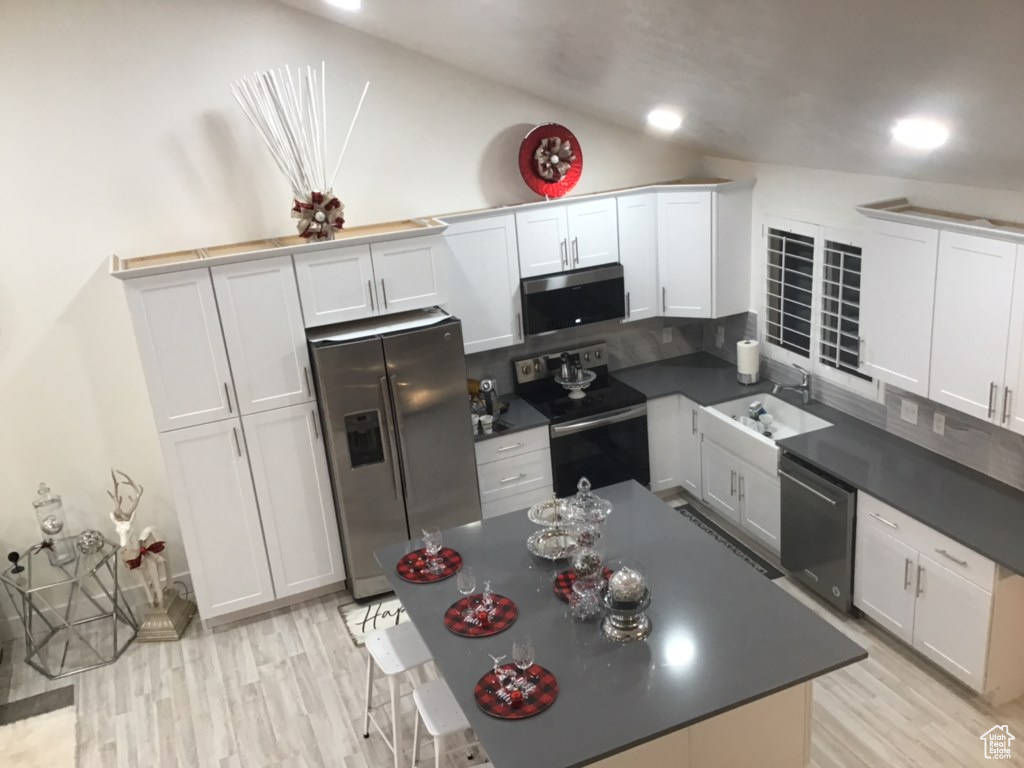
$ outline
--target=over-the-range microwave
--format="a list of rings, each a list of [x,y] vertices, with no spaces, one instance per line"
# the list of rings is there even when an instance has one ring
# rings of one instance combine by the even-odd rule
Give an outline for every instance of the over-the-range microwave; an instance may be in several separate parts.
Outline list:
[[[525,335],[538,335],[606,320],[625,318],[624,272],[622,265],[617,263],[522,279],[521,286],[524,331]]]

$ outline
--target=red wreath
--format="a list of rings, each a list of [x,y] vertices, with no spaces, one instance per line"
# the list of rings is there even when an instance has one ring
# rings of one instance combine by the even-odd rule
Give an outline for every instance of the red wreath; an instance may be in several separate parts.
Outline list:
[[[535,126],[524,139],[519,150],[519,166],[524,182],[537,194],[551,198],[562,197],[572,190],[578,182],[583,170],[583,156],[581,147],[575,135],[564,126],[552,122]],[[551,152],[558,150],[558,156],[553,159]],[[549,175],[551,179],[546,178],[541,174]]]

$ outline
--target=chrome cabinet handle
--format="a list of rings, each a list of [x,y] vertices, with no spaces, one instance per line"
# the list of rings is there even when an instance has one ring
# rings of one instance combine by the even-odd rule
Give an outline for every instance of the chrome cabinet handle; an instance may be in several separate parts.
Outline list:
[[[991,382],[990,387],[988,410],[988,418],[992,418],[995,413],[995,401],[997,390],[997,385],[995,382]]]
[[[667,287],[663,286],[662,291],[662,296],[663,314],[667,313]]]
[[[388,304],[386,292],[386,286],[385,281],[382,277],[381,281],[382,291],[382,296],[384,304],[385,309],[388,309]]]
[[[313,395],[313,390],[309,370],[308,365],[303,367],[305,381],[307,389],[307,393],[311,396]]]
[[[905,558],[904,585],[904,590],[909,589],[911,581],[910,571],[912,564],[911,558]]]
[[[738,497],[739,501],[743,501],[745,498],[745,484],[743,475],[738,475],[738,483],[739,493]]]
[[[698,414],[697,409],[692,409],[692,434],[697,434],[698,428]]]
[[[627,318],[631,317],[631,311],[630,292],[626,292],[626,316]]]
[[[736,495],[736,478],[737,474],[735,470],[731,471],[730,488],[730,496]]]
[[[517,480],[525,477],[525,473],[518,473],[520,474],[506,478],[501,479],[499,483],[503,484]]]
[[[390,455],[393,471],[393,482],[396,500],[401,500],[401,487],[402,483],[395,442],[394,423],[390,405],[390,394],[386,376],[380,376],[379,382],[386,425],[386,430],[390,446]]]
[[[236,451],[238,457],[242,457],[242,452],[240,446],[240,442],[237,430],[237,428],[233,426],[232,429]]]
[[[578,266],[579,262],[578,238],[574,236],[573,243],[574,265]]]
[[[925,569],[920,564],[917,568],[917,582],[915,592],[915,597],[919,597],[924,594],[924,581],[923,577],[925,573]]]
[[[567,243],[565,239],[562,239],[560,243],[560,249],[561,263],[564,268],[568,266],[568,258]]]
[[[319,430],[317,424],[317,413],[314,408],[311,412],[312,421],[315,439],[319,441],[320,437]]]
[[[952,555],[944,549],[936,548],[935,551],[941,555],[962,567],[968,567],[969,563],[967,561],[959,559]]]
[[[230,414],[232,414],[233,410],[228,383],[224,381],[223,385],[227,406]]]
[[[367,283],[368,294],[371,310],[371,311],[375,311],[374,300],[374,295],[373,284],[371,280],[368,280]]]
[[[496,452],[503,452],[516,449],[523,446],[522,442],[518,442],[513,444],[499,448]]]
[[[521,341],[523,338],[523,334],[522,317],[521,312],[516,313],[517,323],[518,337]]]
[[[838,502],[821,493],[821,492],[788,473],[779,469],[779,475],[786,478],[827,502],[832,506],[836,506]]]
[[[868,514],[873,518],[894,529],[898,529],[898,525],[887,520],[875,513],[872,512]]]
[[[1005,387],[1004,395],[1002,424],[1008,423],[1012,415],[1012,391],[1009,387]]]

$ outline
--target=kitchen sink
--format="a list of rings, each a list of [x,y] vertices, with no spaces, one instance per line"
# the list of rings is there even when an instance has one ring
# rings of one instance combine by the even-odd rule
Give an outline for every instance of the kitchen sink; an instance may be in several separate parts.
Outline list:
[[[709,410],[717,411],[735,421],[745,429],[764,437],[754,426],[743,421],[747,416],[750,403],[760,401],[763,407],[773,418],[770,439],[774,441],[832,426],[832,424],[772,395],[752,396],[731,401],[710,407]]]

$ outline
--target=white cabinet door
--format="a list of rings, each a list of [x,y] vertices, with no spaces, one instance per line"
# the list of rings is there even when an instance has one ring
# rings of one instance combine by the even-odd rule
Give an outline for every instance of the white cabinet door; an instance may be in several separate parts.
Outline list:
[[[390,313],[428,307],[447,302],[446,278],[442,256],[441,238],[428,236],[377,243],[372,243],[370,247],[373,259],[373,270],[379,289],[378,294],[380,301],[377,308],[379,313]]]
[[[738,474],[736,462],[733,456],[712,442],[704,440],[701,445],[702,479],[703,499],[714,509],[737,525],[741,524],[738,495]]]
[[[882,529],[882,524],[866,516],[860,516],[857,524],[854,578],[854,604],[901,640],[908,643],[912,640],[914,628],[916,571],[918,559],[917,551],[892,537]]]
[[[951,674],[979,692],[983,690],[986,666],[992,603],[992,595],[984,590],[922,554],[919,558],[918,583],[917,588],[918,594],[914,626],[914,647]]]
[[[702,498],[701,457],[701,437],[699,431],[699,406],[694,402],[684,397],[679,396],[681,422],[680,433],[681,461],[680,478],[682,487],[696,498]]]
[[[209,270],[199,269],[132,279],[125,282],[126,295],[158,430],[166,431],[229,418],[235,411],[230,370]]]
[[[682,446],[680,436],[681,426],[679,395],[670,395],[647,401],[647,412],[651,490],[656,492],[681,485]]]
[[[577,269],[619,262],[619,252],[616,202],[614,197],[566,204],[566,211],[571,262],[570,269]]]
[[[928,397],[928,387],[938,242],[938,232],[934,229],[885,221],[869,220],[865,228],[862,261],[860,323],[863,369],[866,374],[923,397]]]
[[[781,545],[781,498],[780,483],[777,477],[771,477],[752,467],[740,464],[739,468],[738,495],[741,507],[741,523],[743,528],[755,536],[776,554],[780,553]]]
[[[522,278],[559,272],[570,268],[567,220],[565,206],[553,206],[517,213],[515,215],[519,255],[520,273]]]
[[[312,327],[348,321],[374,315],[380,312],[369,245],[346,246],[312,253],[295,254],[294,261],[305,326]]]
[[[161,442],[200,614],[205,619],[261,605],[275,599],[250,469],[238,419],[228,420],[162,433]]]
[[[522,342],[522,320],[519,293],[519,269],[514,216],[510,214],[452,224],[445,232],[445,240],[451,253],[449,269],[449,311],[462,320],[464,349],[466,354],[499,348]]]
[[[708,191],[683,192],[659,193],[657,217],[658,237],[658,272],[661,289],[661,314],[668,316],[706,318],[712,315],[712,193]]]
[[[1024,361],[1024,246],[1017,246],[1017,267],[1015,273],[1014,286],[1007,360],[1007,369],[1000,407],[1002,423],[1013,431],[1024,434]]]
[[[976,417],[998,423],[1003,415],[999,409],[1004,384],[1017,246],[1012,243],[953,232],[942,232],[939,237],[938,263],[936,281],[929,394],[930,399]]]
[[[618,198],[619,257],[623,266],[626,295],[626,322],[657,316],[659,312],[657,265],[657,199],[655,194],[645,194]]]
[[[211,270],[235,385],[238,407],[243,415],[313,400],[308,353],[292,259],[288,255],[274,258],[215,267]]]
[[[304,404],[243,417],[246,439],[276,596],[282,598],[340,582],[345,578],[339,534],[316,404]]]

